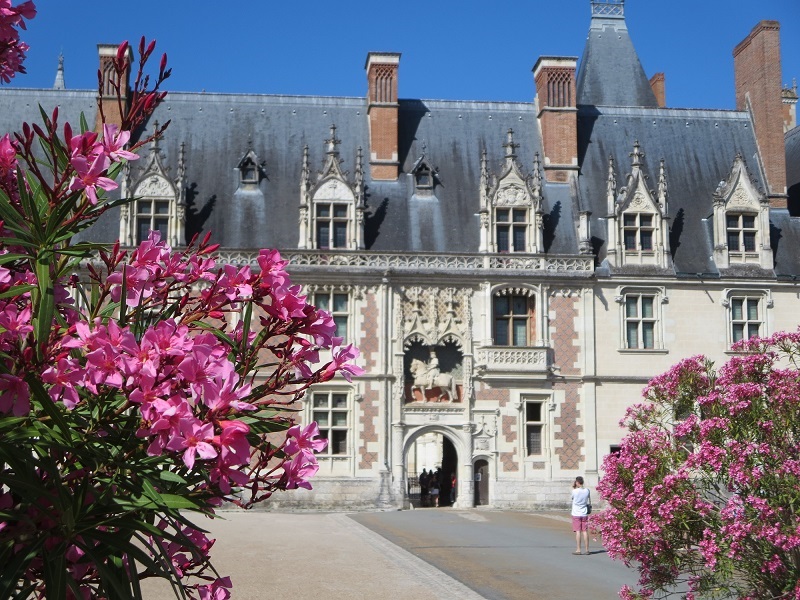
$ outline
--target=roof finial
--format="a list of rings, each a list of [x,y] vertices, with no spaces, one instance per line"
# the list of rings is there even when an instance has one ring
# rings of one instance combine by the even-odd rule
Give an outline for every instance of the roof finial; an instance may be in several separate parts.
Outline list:
[[[643,164],[642,160],[646,154],[643,152],[641,152],[640,147],[638,140],[635,140],[633,152],[629,154],[632,158],[632,167],[641,167]]]
[[[513,142],[513,129],[509,128],[507,132],[507,142],[503,145],[506,150],[506,159],[512,159],[516,157],[515,150],[520,145]]]
[[[53,89],[60,90],[65,90],[64,67],[64,57],[62,51],[59,56],[57,72],[54,84]]]
[[[624,0],[592,0],[591,5],[593,17],[618,18],[624,18]]]
[[[327,154],[331,155],[337,153],[336,146],[342,142],[336,138],[336,125],[331,123],[330,130],[330,138],[324,141],[328,145]]]

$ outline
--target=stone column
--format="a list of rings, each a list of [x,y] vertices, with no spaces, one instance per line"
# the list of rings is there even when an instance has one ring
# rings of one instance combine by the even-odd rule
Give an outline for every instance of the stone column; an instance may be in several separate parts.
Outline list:
[[[474,508],[474,472],[472,460],[473,450],[472,426],[470,422],[462,425],[461,435],[462,445],[464,452],[464,456],[459,458],[463,459],[459,475],[459,491],[456,503],[457,508]]]

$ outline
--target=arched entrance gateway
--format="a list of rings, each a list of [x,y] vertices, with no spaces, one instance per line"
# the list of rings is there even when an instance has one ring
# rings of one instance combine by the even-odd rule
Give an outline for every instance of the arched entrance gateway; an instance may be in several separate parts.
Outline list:
[[[405,505],[410,508],[429,508],[455,506],[464,507],[472,506],[471,495],[467,493],[464,499],[465,488],[471,488],[472,473],[470,465],[465,465],[459,459],[465,451],[457,433],[442,427],[421,427],[408,435],[404,449],[404,479]],[[435,486],[439,491],[438,504],[430,492]],[[455,486],[451,483],[455,477]]]

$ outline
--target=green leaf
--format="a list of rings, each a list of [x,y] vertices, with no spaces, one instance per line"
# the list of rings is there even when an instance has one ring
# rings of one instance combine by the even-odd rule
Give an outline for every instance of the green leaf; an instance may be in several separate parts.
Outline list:
[[[65,546],[63,543],[58,545],[54,551],[46,551],[43,553],[44,579],[47,600],[66,600],[67,587],[66,582],[67,577],[66,568]]]
[[[44,251],[37,256],[35,265],[38,287],[38,292],[34,308],[34,314],[33,319],[35,331],[36,349],[39,358],[43,358],[43,348],[49,338],[55,309],[54,288],[51,275],[51,266],[54,259],[52,252]]]
[[[186,484],[186,479],[175,473],[166,469],[159,472],[159,478],[164,481],[174,483]]]
[[[27,284],[20,285],[14,286],[8,290],[0,294],[0,299],[20,296],[37,288],[37,285]]]

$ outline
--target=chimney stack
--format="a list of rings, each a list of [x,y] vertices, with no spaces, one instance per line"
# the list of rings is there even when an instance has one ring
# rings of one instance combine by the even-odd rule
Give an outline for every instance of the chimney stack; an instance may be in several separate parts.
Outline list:
[[[735,73],[736,103],[738,110],[750,110],[754,123],[756,139],[767,179],[767,193],[772,208],[787,208],[786,196],[787,192],[784,135],[784,119],[781,92],[780,25],[777,21],[761,21],[733,51]]]
[[[120,94],[122,98],[122,111],[117,99],[114,83],[118,78],[113,64],[119,45],[103,44],[98,44],[99,68],[101,80],[98,99],[105,116],[106,123],[113,123],[120,127],[125,112],[128,108],[129,84],[130,66],[133,61],[133,53],[129,45],[126,54],[128,67],[123,74],[120,83]],[[99,109],[95,123],[95,130],[99,131],[103,128]]]
[[[577,173],[578,165],[577,146],[576,66],[578,57],[540,57],[533,69],[537,92],[538,114],[542,135],[545,177],[549,182],[567,182],[571,173]]]
[[[398,132],[398,71],[400,54],[369,52],[365,67],[368,81],[368,106],[367,110],[369,126],[369,156],[371,179],[376,180],[397,180],[399,173]]]
[[[657,102],[659,108],[663,108],[666,106],[665,83],[665,76],[663,72],[653,74],[649,81],[651,88],[655,95]]]

